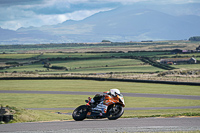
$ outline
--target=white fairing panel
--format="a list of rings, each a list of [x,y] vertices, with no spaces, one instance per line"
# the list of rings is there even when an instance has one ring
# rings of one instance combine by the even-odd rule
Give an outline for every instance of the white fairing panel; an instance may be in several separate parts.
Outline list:
[[[109,106],[104,105],[102,101],[101,103],[100,103],[94,108],[92,109],[94,110],[98,110],[102,112],[102,113],[106,113],[103,111],[107,110],[107,107]]]
[[[125,104],[123,96],[120,96],[120,99],[125,106]]]

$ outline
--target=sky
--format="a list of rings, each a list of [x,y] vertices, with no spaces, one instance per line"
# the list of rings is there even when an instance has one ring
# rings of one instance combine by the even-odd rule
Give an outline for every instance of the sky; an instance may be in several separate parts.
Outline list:
[[[111,10],[123,5],[127,5],[134,4],[139,2],[160,4],[174,4],[195,3],[200,3],[200,0],[0,0],[0,27],[4,29],[17,30],[18,28],[25,27],[31,27],[29,26],[39,27],[45,25],[53,25],[64,22],[64,21],[69,20],[81,20],[94,14],[102,11],[106,11]]]

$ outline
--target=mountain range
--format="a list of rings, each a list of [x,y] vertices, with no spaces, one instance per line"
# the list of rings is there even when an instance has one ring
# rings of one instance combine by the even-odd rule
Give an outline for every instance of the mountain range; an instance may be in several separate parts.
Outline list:
[[[187,39],[192,36],[196,36],[200,35],[200,30],[199,26],[200,22],[200,4],[167,5],[163,6],[157,5],[150,5],[146,6],[138,4],[134,5],[124,6],[111,10],[97,13],[89,17],[79,21],[68,20],[62,23],[55,25],[48,25],[40,27],[36,27],[20,28],[16,31],[4,29],[0,28],[0,44],[25,44],[29,43],[33,44],[44,43],[58,43],[95,42],[99,42],[103,40],[109,40],[113,42],[137,41],[148,40],[183,40]]]

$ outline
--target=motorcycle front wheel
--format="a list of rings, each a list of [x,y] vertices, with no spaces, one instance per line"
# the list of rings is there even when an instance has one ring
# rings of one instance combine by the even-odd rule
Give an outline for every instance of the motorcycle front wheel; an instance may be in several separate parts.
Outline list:
[[[118,105],[113,105],[108,108],[107,117],[109,120],[115,120],[119,118],[123,115],[124,111],[123,107],[121,105],[117,104]]]
[[[87,114],[88,110],[86,105],[82,105],[78,107],[73,111],[72,116],[75,121],[81,121],[85,119]]]

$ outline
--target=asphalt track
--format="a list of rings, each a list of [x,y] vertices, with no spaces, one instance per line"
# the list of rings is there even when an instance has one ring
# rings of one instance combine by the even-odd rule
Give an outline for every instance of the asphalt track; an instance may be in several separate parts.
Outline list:
[[[200,131],[200,117],[191,117],[189,118],[186,117],[182,118],[132,118],[113,120],[104,119],[96,120],[73,121],[63,121],[45,122],[41,122],[21,123],[5,124],[1,124],[0,127],[0,132],[5,133],[59,133],[64,133],[69,132],[73,133],[88,132],[86,133],[103,132],[152,132],[179,131]]]

